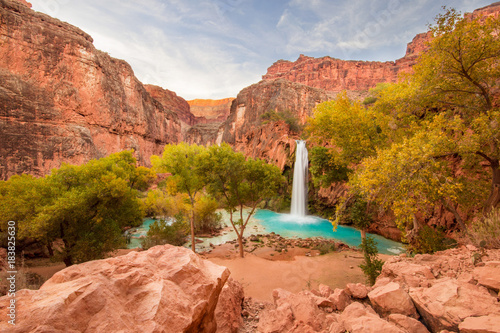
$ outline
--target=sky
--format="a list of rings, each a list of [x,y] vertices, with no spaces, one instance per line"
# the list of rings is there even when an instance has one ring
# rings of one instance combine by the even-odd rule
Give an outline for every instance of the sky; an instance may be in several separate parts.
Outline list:
[[[346,60],[392,61],[404,56],[407,45],[417,33],[426,32],[428,24],[433,23],[436,15],[443,12],[442,6],[452,7],[464,13],[490,4],[495,1],[470,0],[222,0],[31,0],[34,10],[40,11],[79,27],[93,37],[95,47],[129,63],[140,81],[149,84],[154,84],[173,91],[187,100],[198,98],[217,99],[236,96],[239,91],[252,84],[259,82],[269,66],[281,59],[295,61],[301,54],[314,57],[329,56]]]

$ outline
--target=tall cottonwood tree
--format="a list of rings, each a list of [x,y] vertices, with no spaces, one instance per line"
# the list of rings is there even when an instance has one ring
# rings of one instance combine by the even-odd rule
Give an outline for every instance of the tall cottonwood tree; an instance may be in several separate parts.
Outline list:
[[[195,144],[191,145],[184,143],[180,143],[175,145],[172,144],[166,145],[162,157],[152,156],[151,160],[155,170],[158,172],[164,172],[171,173],[175,180],[178,191],[188,195],[190,202],[190,217],[191,245],[193,252],[196,252],[195,244],[195,202],[198,194],[205,186],[205,180],[200,171],[200,164],[205,152],[206,148]]]
[[[243,234],[249,222],[259,203],[266,199],[276,196],[279,189],[284,180],[278,167],[275,166],[258,159],[246,158],[243,154],[235,152],[229,145],[224,143],[219,146],[215,145],[210,147],[207,154],[202,161],[202,168],[207,184],[208,190],[221,201],[228,212],[230,217],[230,222],[237,235],[238,239],[240,257],[244,257],[243,240]],[[244,218],[244,209],[249,208],[248,214]]]
[[[457,205],[470,205],[481,200],[485,211],[500,204],[500,111],[498,107],[498,85],[500,74],[500,21],[492,17],[463,18],[455,10],[451,9],[437,16],[435,24],[429,28],[433,35],[427,50],[420,57],[413,73],[403,77],[399,83],[386,86],[377,92],[378,99],[366,112],[376,123],[381,132],[374,135],[363,129],[365,140],[349,137],[357,135],[356,130],[343,132],[346,138],[338,141],[336,131],[331,135],[323,129],[312,131],[313,135],[330,135],[333,143],[332,155],[340,156],[354,147],[355,152],[365,152],[357,162],[345,157],[340,160],[354,162],[350,176],[351,189],[363,195],[369,201],[376,201],[385,207],[393,210],[402,229],[409,227],[418,228],[416,215],[427,216],[438,203],[454,214],[462,229],[467,228],[457,211]],[[489,168],[490,186],[488,197],[484,196],[484,164]],[[331,122],[321,122],[319,126],[341,127]],[[361,120],[348,118],[344,121],[347,126]],[[461,167],[457,173],[457,163]]]

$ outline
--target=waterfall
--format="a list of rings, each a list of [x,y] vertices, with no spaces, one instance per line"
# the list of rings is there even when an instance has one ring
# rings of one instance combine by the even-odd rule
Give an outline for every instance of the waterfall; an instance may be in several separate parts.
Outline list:
[[[306,144],[304,140],[296,140],[297,145],[295,155],[296,153],[296,158],[294,168],[291,205],[291,214],[298,216],[305,216],[307,213],[307,199],[308,189],[307,185],[308,179],[308,153],[306,148]]]

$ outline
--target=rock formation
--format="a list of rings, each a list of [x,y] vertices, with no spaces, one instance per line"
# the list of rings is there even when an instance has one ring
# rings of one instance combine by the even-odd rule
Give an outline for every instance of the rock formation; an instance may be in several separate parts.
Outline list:
[[[149,94],[155,99],[162,104],[165,110],[167,110],[177,115],[180,121],[186,125],[191,126],[196,123],[195,116],[191,113],[190,106],[186,100],[179,96],[174,92],[167,89],[164,89],[158,86],[146,84],[145,87]]]
[[[13,174],[24,173],[43,175],[63,162],[79,164],[125,149],[134,149],[140,164],[149,165],[149,155],[159,154],[166,143],[177,142],[181,139],[181,126],[177,115],[166,109],[150,95],[136,77],[128,64],[96,49],[90,36],[76,27],[32,10],[24,2],[0,0],[0,129],[0,179],[5,179]]]
[[[190,108],[191,113],[195,116],[195,124],[220,123],[226,120],[229,115],[231,107],[232,102],[235,98],[226,98],[224,99],[215,100],[207,99],[197,99],[188,101]]]
[[[392,257],[384,264],[382,272],[373,288],[358,284],[348,284],[346,288],[333,290],[327,286],[320,285],[319,290],[303,291],[295,295],[279,288],[273,292],[274,304],[260,304],[259,320],[257,324],[257,331],[262,333],[279,332],[319,332],[340,333],[348,331],[352,333],[381,332],[408,333],[481,332],[500,333],[500,307],[498,289],[500,285],[500,275],[498,271],[500,255],[500,250],[489,250],[484,253],[473,247],[464,247],[437,253],[433,255],[418,255],[413,258],[408,258],[403,255]],[[481,253],[482,262],[473,265],[471,258]],[[487,279],[475,279],[480,276],[488,276]],[[244,307],[251,307],[247,301]],[[481,272],[482,268],[489,272]]]
[[[314,58],[302,55],[294,62],[283,60],[278,61],[268,68],[267,72],[263,77],[264,80],[270,80],[281,78],[294,82],[301,83],[313,87],[335,92],[339,92],[344,90],[353,91],[363,91],[365,92],[374,87],[379,83],[390,82],[396,82],[399,72],[409,71],[414,62],[403,59],[392,62],[359,61],[343,60],[332,58],[327,56],[320,58]]]
[[[216,137],[212,137],[211,141],[216,143],[227,142],[237,150],[243,152],[248,156],[263,158],[274,163],[283,168],[290,154],[295,148],[294,138],[298,137],[298,133],[294,134],[290,127],[284,120],[273,121],[264,119],[266,114],[273,112],[279,114],[288,113],[297,126],[301,126],[312,113],[313,108],[319,103],[331,99],[335,94],[329,93],[323,90],[282,79],[275,80],[265,80],[250,86],[242,90],[232,104],[230,114],[226,121],[220,127]]]
[[[126,255],[103,260],[92,261],[69,267],[57,273],[42,285],[38,291],[24,289],[16,292],[16,325],[12,326],[4,319],[12,297],[6,296],[0,298],[0,311],[3,317],[0,323],[0,331],[5,332],[167,332],[234,332],[241,320],[242,287],[236,282],[231,280],[224,286],[230,274],[227,268],[213,264],[185,248],[167,245],[154,247],[145,252],[132,252]]]

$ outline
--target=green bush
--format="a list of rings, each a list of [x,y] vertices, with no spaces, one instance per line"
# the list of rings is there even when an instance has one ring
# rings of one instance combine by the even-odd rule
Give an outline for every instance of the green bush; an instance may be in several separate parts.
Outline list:
[[[186,238],[189,232],[189,227],[185,221],[184,217],[180,213],[176,217],[174,222],[170,224],[164,220],[156,221],[150,225],[150,229],[148,230],[146,238],[143,239],[141,246],[145,250],[157,245],[172,244],[170,245],[181,246],[186,242]]]
[[[440,231],[426,225],[419,229],[416,239],[409,246],[410,251],[414,253],[433,253],[439,251],[445,250],[456,246],[456,241],[452,239],[445,237],[444,233]]]
[[[214,199],[206,196],[202,196],[196,201],[194,210],[195,214],[195,233],[202,233],[211,232],[221,228],[221,224],[222,218],[221,214],[215,212],[218,208],[218,202]]]
[[[472,222],[469,229],[469,232],[471,239],[476,245],[481,246],[480,244],[483,243],[482,247],[487,248],[500,249],[500,210],[494,210],[481,219]]]
[[[336,245],[333,243],[323,243],[319,244],[312,249],[317,250],[320,252],[320,255],[324,255],[335,251],[336,249]]]
[[[372,236],[368,236],[362,240],[360,247],[363,251],[364,255],[364,263],[359,265],[366,277],[370,285],[373,285],[380,274],[382,269],[383,264],[382,260],[378,259],[378,250],[376,246],[377,244]]]
[[[261,115],[261,119],[263,120],[263,123],[276,122],[282,120],[289,126],[290,131],[298,133],[302,130],[302,125],[300,125],[298,120],[296,116],[289,110],[285,110],[281,112],[278,112],[274,110],[269,110]]]

